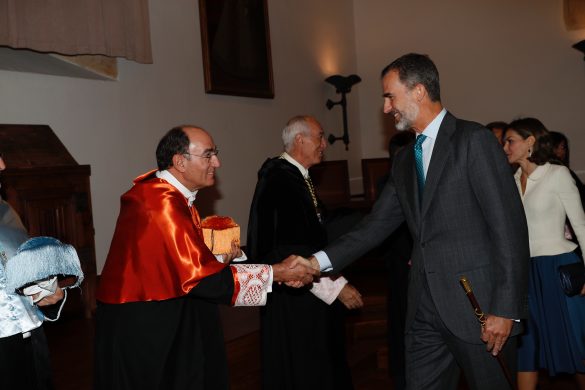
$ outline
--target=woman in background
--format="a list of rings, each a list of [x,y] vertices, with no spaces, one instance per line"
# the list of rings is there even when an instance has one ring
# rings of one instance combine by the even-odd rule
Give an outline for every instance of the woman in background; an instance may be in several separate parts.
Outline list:
[[[563,133],[552,131],[549,132],[551,139],[553,152],[557,159],[564,165],[568,168],[575,182],[580,194],[582,202],[585,200],[585,187],[579,178],[570,168],[570,152],[569,143],[567,137]]]
[[[562,165],[550,164],[557,160],[553,150],[550,136],[541,122],[533,118],[524,118],[513,121],[509,126],[504,137],[504,150],[510,163],[519,165],[515,178],[525,210],[528,225],[531,259],[528,300],[530,316],[526,321],[525,332],[521,335],[518,353],[518,389],[536,389],[539,369],[546,369],[551,376],[561,373],[575,374],[580,388],[585,390],[585,299],[581,296],[567,297],[561,288],[557,268],[562,265],[582,261],[573,251],[578,245],[566,239],[564,227],[567,216],[581,245],[585,244],[585,216],[578,191],[568,169]],[[580,294],[585,294],[585,285]]]
[[[568,140],[564,134],[559,132],[551,131],[549,133],[552,144],[553,152],[554,154],[561,163],[569,168],[569,161],[570,153],[569,149]]]

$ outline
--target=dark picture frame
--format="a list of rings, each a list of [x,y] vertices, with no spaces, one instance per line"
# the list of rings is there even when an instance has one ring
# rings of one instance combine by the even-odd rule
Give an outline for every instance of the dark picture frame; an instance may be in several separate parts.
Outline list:
[[[199,7],[203,63],[206,93],[264,98],[274,98],[274,90],[267,4],[267,0],[199,0]]]

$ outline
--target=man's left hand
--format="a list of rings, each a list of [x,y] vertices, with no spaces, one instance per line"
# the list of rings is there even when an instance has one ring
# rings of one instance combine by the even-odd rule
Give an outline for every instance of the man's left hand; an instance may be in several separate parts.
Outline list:
[[[234,259],[242,256],[242,252],[240,247],[239,242],[238,242],[234,240],[231,244],[231,249],[230,253],[227,253],[223,255],[223,260],[224,258],[223,264],[228,264]]]
[[[337,298],[345,305],[347,309],[357,309],[363,307],[363,302],[362,297],[358,290],[353,286],[348,283],[342,289],[339,294]]]
[[[481,338],[483,342],[485,342],[487,347],[487,351],[492,353],[495,357],[503,348],[511,332],[513,324],[513,320],[488,314],[485,325],[482,328]]]

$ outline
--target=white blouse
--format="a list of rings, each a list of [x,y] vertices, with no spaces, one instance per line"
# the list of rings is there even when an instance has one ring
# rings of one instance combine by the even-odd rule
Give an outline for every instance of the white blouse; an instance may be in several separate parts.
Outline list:
[[[565,238],[565,223],[567,216],[581,246],[585,243],[585,215],[578,190],[568,169],[564,166],[547,163],[536,168],[528,178],[524,195],[521,190],[521,168],[514,175],[523,202],[528,226],[531,257],[557,255],[573,251],[578,246]]]

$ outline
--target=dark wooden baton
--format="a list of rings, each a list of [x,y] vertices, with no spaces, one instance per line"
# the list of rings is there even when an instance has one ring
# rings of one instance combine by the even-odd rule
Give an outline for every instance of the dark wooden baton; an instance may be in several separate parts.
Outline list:
[[[487,317],[481,309],[479,304],[476,299],[471,286],[469,282],[465,277],[460,277],[460,283],[464,290],[474,310],[475,315],[483,328],[485,325]],[[511,388],[512,389],[516,389],[510,373],[504,361],[502,356],[498,353],[495,357],[499,364]]]

